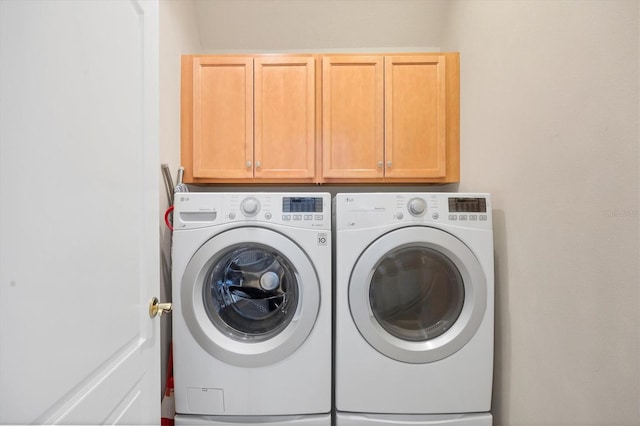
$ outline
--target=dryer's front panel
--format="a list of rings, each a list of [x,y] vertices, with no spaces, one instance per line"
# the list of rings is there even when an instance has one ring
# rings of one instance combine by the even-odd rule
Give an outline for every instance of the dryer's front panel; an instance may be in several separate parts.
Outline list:
[[[368,246],[358,259],[352,271],[349,284],[349,305],[353,319],[361,334],[371,346],[389,358],[408,363],[428,363],[448,357],[463,347],[473,336],[485,314],[487,285],[479,261],[468,247],[455,237],[439,229],[419,226],[411,226],[392,231],[382,236]]]
[[[318,314],[320,302],[320,290],[318,277],[310,259],[294,241],[273,230],[252,226],[229,229],[213,237],[198,250],[188,264],[182,279],[180,296],[183,316],[187,326],[199,345],[213,356],[229,364],[245,367],[265,366],[282,360],[295,351],[304,341],[312,330]]]

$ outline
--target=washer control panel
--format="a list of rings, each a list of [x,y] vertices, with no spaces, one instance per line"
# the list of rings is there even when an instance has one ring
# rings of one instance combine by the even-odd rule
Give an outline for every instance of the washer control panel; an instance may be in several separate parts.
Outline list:
[[[262,222],[285,225],[301,228],[324,229],[331,230],[331,195],[326,193],[202,193],[180,193],[175,195],[174,214],[174,230],[196,228],[233,222]]]
[[[244,199],[243,199],[240,205],[240,209],[243,214],[247,217],[252,217],[257,215],[260,210],[261,206],[259,201],[256,197],[250,196]]]

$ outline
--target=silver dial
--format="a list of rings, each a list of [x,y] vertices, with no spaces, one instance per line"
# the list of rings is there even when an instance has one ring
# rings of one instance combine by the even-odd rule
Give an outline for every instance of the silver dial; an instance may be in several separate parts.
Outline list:
[[[421,198],[412,198],[408,203],[407,208],[411,215],[416,216],[421,216],[425,214],[427,210],[427,204],[425,200]]]
[[[254,197],[250,197],[243,200],[241,204],[241,210],[245,216],[251,217],[256,215],[260,209],[260,204],[258,200]]]

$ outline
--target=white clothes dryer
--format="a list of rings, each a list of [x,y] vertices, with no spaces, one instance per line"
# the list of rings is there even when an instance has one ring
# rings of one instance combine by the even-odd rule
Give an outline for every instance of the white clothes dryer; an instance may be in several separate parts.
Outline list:
[[[359,413],[349,413],[339,412],[336,424],[342,426],[448,426],[492,426],[492,416],[488,413],[475,413],[436,415],[416,415],[406,414],[384,415],[378,414],[374,415]]]
[[[226,416],[217,423],[214,417],[206,418],[213,424],[225,424],[227,416],[259,416],[261,422],[269,422],[267,416],[312,415],[331,413],[331,196],[326,193],[176,193],[173,217],[173,348],[176,412],[183,415]],[[181,416],[183,422],[203,420]]]
[[[472,418],[477,425],[491,425],[490,405],[492,396],[494,295],[493,239],[490,194],[432,193],[342,193],[334,198],[335,230],[335,394],[338,425],[387,424],[392,419],[395,424],[428,425],[467,425]],[[444,415],[456,415],[445,419],[439,418]]]

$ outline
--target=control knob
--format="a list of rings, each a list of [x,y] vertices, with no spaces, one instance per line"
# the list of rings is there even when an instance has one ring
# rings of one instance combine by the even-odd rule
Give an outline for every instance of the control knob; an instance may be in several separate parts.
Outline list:
[[[241,210],[245,216],[250,217],[255,216],[259,212],[260,208],[260,204],[258,200],[254,197],[250,197],[243,200],[241,204]]]
[[[407,207],[410,214],[414,216],[420,216],[424,215],[427,209],[427,205],[425,200],[421,198],[412,198],[408,203]]]

